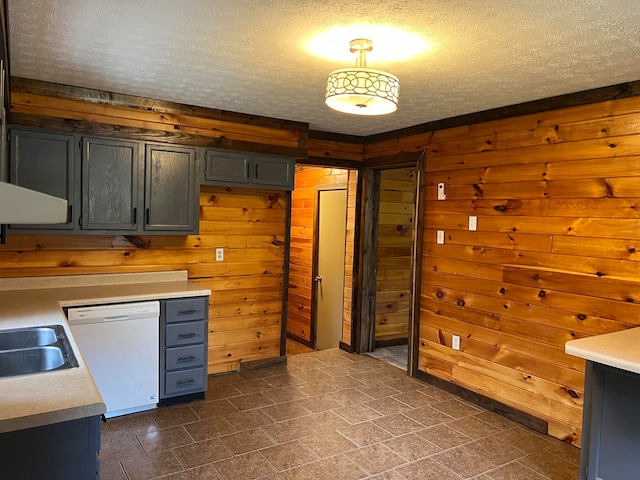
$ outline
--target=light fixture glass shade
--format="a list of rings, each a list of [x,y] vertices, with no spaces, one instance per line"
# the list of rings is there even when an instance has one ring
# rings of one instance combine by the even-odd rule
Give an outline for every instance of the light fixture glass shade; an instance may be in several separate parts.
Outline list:
[[[399,81],[397,77],[387,72],[365,68],[349,68],[334,71],[329,74],[325,97],[326,104],[333,109],[341,112],[362,115],[380,115],[392,113],[398,108]]]

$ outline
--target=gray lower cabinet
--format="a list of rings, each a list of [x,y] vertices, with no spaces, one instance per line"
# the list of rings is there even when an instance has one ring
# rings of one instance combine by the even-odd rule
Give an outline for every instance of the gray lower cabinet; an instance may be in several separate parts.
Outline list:
[[[207,389],[208,305],[208,297],[161,300],[160,337],[160,405],[169,405],[198,398],[204,398],[204,393]]]
[[[195,172],[196,154],[194,149],[161,145],[147,144],[145,158],[145,216],[144,229],[150,231],[173,231],[194,232],[197,227],[197,220],[199,212],[199,204],[196,192]]]
[[[251,187],[256,188],[272,188],[280,190],[292,190],[294,185],[295,159],[270,155],[248,153],[214,149],[207,149],[205,153],[205,177],[203,183],[214,185]]]
[[[13,129],[10,133],[10,168],[9,181],[16,185],[38,191],[67,200],[69,212],[68,219],[65,224],[44,225],[9,225],[9,231],[22,230],[32,231],[43,229],[62,230],[66,231],[74,229],[74,224],[80,210],[76,204],[76,195],[80,191],[76,188],[79,184],[76,174],[76,159],[79,155],[76,140],[74,135],[34,130]]]
[[[81,480],[99,479],[100,417],[95,416],[0,434],[0,452],[2,452],[2,463],[0,469],[0,478],[13,479]]]
[[[69,202],[69,221],[62,225],[12,225],[9,230],[14,233],[41,233],[144,234],[197,234],[199,227],[199,191],[196,179],[196,149],[192,148],[108,138],[89,137],[30,129],[12,128],[10,136],[10,182],[65,199]]]
[[[640,403],[640,375],[587,360],[585,374],[585,392],[583,414],[583,428],[581,450],[580,480],[628,480],[640,477],[640,457],[637,452],[640,441],[640,412],[637,407]]]
[[[139,142],[131,142],[127,141],[85,137],[82,141],[82,207],[81,228],[87,230],[107,230],[134,231],[138,229],[138,208],[139,183],[144,174]]]

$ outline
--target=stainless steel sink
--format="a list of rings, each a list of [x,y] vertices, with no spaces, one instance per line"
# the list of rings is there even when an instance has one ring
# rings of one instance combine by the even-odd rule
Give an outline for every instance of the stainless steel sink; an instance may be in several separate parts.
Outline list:
[[[60,325],[50,325],[7,330],[0,330],[0,378],[47,372],[76,367],[78,364],[65,333],[64,328]]]
[[[0,350],[10,350],[50,345],[57,341],[56,330],[50,325],[45,327],[34,327],[0,331]]]

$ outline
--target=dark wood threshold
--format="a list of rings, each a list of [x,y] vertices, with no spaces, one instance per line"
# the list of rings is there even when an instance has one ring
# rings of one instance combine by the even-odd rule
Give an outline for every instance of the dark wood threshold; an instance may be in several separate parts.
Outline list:
[[[274,366],[285,365],[287,364],[287,355],[282,355],[284,356],[256,360],[244,362],[240,362],[239,371],[253,370],[257,369],[270,367]]]
[[[387,347],[404,345],[408,345],[408,338],[406,337],[404,338],[391,339],[383,340],[376,340],[375,343],[375,348],[383,348]]]
[[[354,353],[355,350],[354,349],[351,345],[340,341],[339,344],[339,348],[349,353]]]
[[[292,333],[288,332],[287,333],[287,338],[291,340],[306,346],[313,349],[314,348],[311,341],[307,340]]]
[[[464,399],[472,402],[486,409],[501,415],[545,435],[548,435],[548,423],[543,420],[526,413],[463,387],[447,381],[428,373],[417,371],[416,378],[426,382],[448,392],[459,396]]]

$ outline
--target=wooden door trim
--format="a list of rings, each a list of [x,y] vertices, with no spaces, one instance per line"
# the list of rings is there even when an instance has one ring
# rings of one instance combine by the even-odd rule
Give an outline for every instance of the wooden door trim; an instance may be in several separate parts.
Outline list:
[[[281,358],[286,356],[287,325],[288,317],[288,300],[290,260],[291,226],[292,204],[292,194],[290,190],[285,193],[285,207],[286,211],[285,216],[284,254],[282,295],[283,295],[281,318],[280,353]]]

